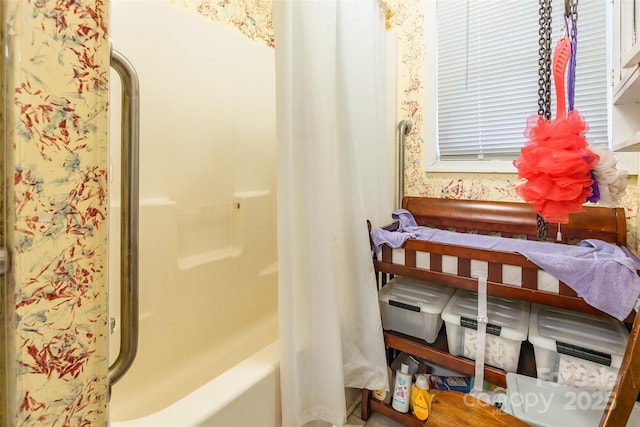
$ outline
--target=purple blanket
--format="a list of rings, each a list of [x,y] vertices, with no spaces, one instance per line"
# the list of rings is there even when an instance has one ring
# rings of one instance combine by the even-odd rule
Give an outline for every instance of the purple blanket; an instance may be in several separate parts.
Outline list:
[[[640,268],[640,261],[626,248],[595,239],[583,240],[576,245],[571,245],[473,234],[459,233],[419,226],[409,211],[401,209],[393,213],[392,217],[400,222],[397,231],[392,232],[381,229],[373,229],[370,234],[378,251],[383,243],[395,248],[401,247],[408,239],[418,239],[466,246],[484,249],[492,249],[519,253],[559,280],[567,284],[590,305],[621,320],[625,319],[632,311],[640,294],[640,278],[637,273]]]

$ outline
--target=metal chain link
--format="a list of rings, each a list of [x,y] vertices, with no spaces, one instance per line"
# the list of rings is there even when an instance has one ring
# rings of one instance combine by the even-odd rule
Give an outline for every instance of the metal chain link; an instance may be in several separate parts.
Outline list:
[[[569,81],[571,85],[568,89],[569,103],[569,107],[572,111],[574,108],[575,97],[576,67],[577,39],[578,5],[578,0],[569,0],[569,11],[571,18],[567,20],[570,26],[569,37],[572,49],[571,60],[569,66]]]
[[[573,14],[574,20],[576,25],[572,27],[570,36],[571,42],[574,42],[577,34],[578,11],[578,0],[571,0],[570,7],[571,13]]]
[[[548,119],[551,117],[551,34],[552,30],[551,25],[551,17],[552,9],[551,0],[539,0],[539,56],[538,63],[539,65],[538,114]]]

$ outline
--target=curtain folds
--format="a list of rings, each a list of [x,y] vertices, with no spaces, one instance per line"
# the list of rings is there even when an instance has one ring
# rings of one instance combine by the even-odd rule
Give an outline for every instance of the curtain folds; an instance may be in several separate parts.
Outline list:
[[[301,426],[312,421],[322,421],[338,426],[344,425],[346,416],[345,387],[387,388],[387,370],[375,281],[365,220],[370,219],[379,226],[393,211],[394,196],[387,181],[395,161],[388,155],[390,142],[385,140],[384,22],[382,14],[375,0],[318,0],[314,1],[274,0],[273,4],[276,52],[278,163],[278,227],[279,295],[283,421],[284,426]]]

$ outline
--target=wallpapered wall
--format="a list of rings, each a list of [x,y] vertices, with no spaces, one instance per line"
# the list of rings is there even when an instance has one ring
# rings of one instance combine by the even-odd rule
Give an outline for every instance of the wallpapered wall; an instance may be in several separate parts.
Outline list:
[[[0,291],[0,403],[0,421],[0,425],[6,422],[6,409],[3,403],[7,401],[6,372],[6,365],[4,357],[7,353],[7,344],[5,330],[7,309],[5,292]],[[0,135],[4,135],[4,101],[5,97],[3,71],[0,71],[0,104],[3,108],[0,108]],[[0,245],[5,248],[4,235],[5,237],[4,226],[4,220],[0,220]],[[5,184],[0,185],[0,212],[4,212],[4,190]],[[0,176],[4,177],[4,149],[0,151]],[[0,5],[0,22],[4,22],[5,10]],[[4,31],[0,31],[0,46],[4,46]],[[4,70],[4,55],[0,55],[0,70]],[[4,275],[0,275],[1,283],[5,283],[5,279]]]
[[[107,322],[106,284],[107,142],[107,103],[109,52],[107,4],[101,0],[80,0],[73,2],[46,2],[22,0],[3,2],[3,31],[8,47],[5,68],[6,96],[6,132],[7,204],[7,245],[11,250],[11,276],[5,289],[8,307],[6,318],[9,323],[7,376],[10,402],[8,413],[10,426],[65,426],[106,425]]]
[[[177,6],[182,7],[212,21],[222,24],[242,33],[251,39],[265,44],[271,47],[275,47],[275,42],[271,9],[272,0],[167,0],[171,3]]]
[[[9,195],[7,207],[7,246],[13,251],[11,284],[3,296],[8,306],[7,319],[16,319],[7,339],[10,358],[7,369],[10,403],[9,426],[104,426],[107,415],[106,377],[107,365],[106,253],[107,171],[107,127],[109,56],[107,0],[77,0],[73,2],[42,2],[31,0],[3,1],[3,35],[8,35],[9,52],[6,65],[7,101],[6,166],[12,173],[7,185]],[[515,175],[431,174],[423,172],[424,124],[424,33],[423,0],[385,0],[381,5],[387,13],[389,30],[397,32],[399,91],[398,119],[411,118],[413,129],[407,140],[406,194],[477,199],[519,200],[513,188],[519,183]],[[239,31],[258,42],[274,46],[270,0],[166,0]],[[630,183],[624,204],[628,211],[629,243],[636,248],[638,197],[635,178]]]

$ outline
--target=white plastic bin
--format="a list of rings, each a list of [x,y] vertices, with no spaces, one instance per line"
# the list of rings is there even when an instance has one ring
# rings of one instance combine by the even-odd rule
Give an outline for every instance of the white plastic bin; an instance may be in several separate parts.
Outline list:
[[[508,372],[517,372],[521,345],[527,337],[529,321],[530,304],[525,301],[487,296],[487,308],[488,320],[485,347],[485,363],[502,369]],[[457,356],[461,355],[475,360],[477,348],[477,293],[459,289],[454,294],[443,311],[442,316],[446,326],[449,353]]]
[[[517,374],[510,373],[506,376],[508,399],[513,415],[533,427],[596,427],[600,425],[600,420],[609,401],[610,392],[604,391],[588,391],[578,388],[561,385],[556,383],[528,377]],[[636,402],[625,427],[640,427],[640,402]]]
[[[589,392],[579,389],[547,381],[512,373],[506,375],[508,400],[513,415],[533,427],[597,427],[610,397],[604,392]]]
[[[538,378],[576,387],[594,390],[611,389],[614,385],[627,343],[629,334],[623,323],[611,317],[585,314],[538,304],[532,304],[529,331],[529,341],[533,344]]]
[[[391,330],[422,339],[429,343],[434,343],[442,326],[441,312],[454,291],[454,288],[421,280],[400,277],[396,277],[379,291],[379,300],[383,329]]]

